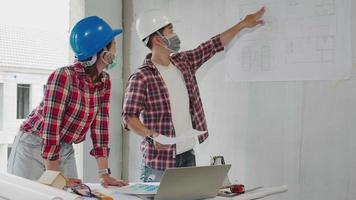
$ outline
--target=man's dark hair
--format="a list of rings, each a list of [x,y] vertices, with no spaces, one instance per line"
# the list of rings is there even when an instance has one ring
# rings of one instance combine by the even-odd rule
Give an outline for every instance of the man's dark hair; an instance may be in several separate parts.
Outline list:
[[[152,45],[153,47],[152,41],[154,36],[159,35],[156,33],[157,31],[148,36],[148,41],[146,46],[150,49],[152,50]],[[160,32],[163,36],[163,32],[164,28],[168,26],[169,25],[165,26],[158,30],[159,34]],[[143,40],[144,42],[147,38],[147,37]]]

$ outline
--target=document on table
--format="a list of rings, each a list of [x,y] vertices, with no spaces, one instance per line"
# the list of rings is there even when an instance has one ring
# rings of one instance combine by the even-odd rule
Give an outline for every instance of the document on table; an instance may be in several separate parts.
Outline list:
[[[147,199],[151,199],[145,197],[152,197],[156,193],[152,191],[148,192],[146,187],[149,187],[149,185],[159,187],[159,182],[154,182],[152,183],[130,183],[130,185],[122,187],[110,186],[107,188],[102,187],[100,184],[96,184],[86,183],[93,191],[98,191],[110,196],[116,199],[132,200]],[[223,197],[217,197],[213,199],[223,199],[244,200],[248,200],[257,199],[286,192],[288,191],[288,187],[284,185],[280,186],[272,187],[264,187],[257,190],[252,191],[229,198]],[[139,190],[135,189],[132,190],[132,188],[136,188],[135,184],[147,185],[145,186],[139,186],[145,188],[144,191],[139,192]]]
[[[159,186],[159,182],[154,182],[150,183],[133,183],[129,185],[117,188],[114,189],[115,192],[126,194],[139,195],[155,195],[157,192]]]
[[[288,187],[285,185],[281,185],[283,186],[269,187],[263,188],[253,191],[244,193],[233,198],[235,200],[247,200],[263,198],[269,196],[277,194],[286,192],[288,191]]]
[[[193,129],[189,130],[181,136],[177,137],[168,137],[160,134],[158,137],[152,138],[155,141],[161,144],[166,145],[170,145],[177,144],[177,143],[186,141],[187,139],[194,138],[203,134],[207,133],[207,131],[201,131]]]

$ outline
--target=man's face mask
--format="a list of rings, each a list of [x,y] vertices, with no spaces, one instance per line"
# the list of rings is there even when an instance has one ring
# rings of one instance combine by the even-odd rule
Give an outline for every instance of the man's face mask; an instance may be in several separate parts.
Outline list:
[[[107,65],[107,69],[110,70],[114,68],[117,64],[118,61],[117,60],[116,56],[114,55],[109,51],[104,51],[104,57]]]
[[[162,34],[157,31],[157,33],[163,40],[166,45],[167,45],[166,48],[172,52],[178,52],[180,48],[180,44],[181,42],[177,34],[175,33],[173,33],[167,36],[163,36]]]

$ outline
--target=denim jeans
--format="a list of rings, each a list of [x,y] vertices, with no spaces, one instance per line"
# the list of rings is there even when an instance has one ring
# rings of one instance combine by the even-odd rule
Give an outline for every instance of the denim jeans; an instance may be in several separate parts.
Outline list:
[[[157,170],[150,167],[145,164],[143,160],[143,162],[141,170],[141,177],[140,179],[144,182],[160,182],[161,179],[164,173],[164,170]],[[188,151],[178,155],[176,155],[176,163],[175,167],[187,167],[196,166],[196,162],[194,150],[189,150],[191,151]]]
[[[31,133],[24,133],[20,131],[17,135],[14,142],[9,159],[8,163],[8,167],[7,172],[25,178],[32,180],[36,180],[42,175],[45,170],[45,166],[43,162],[41,147],[41,138]],[[61,143],[61,148],[59,161],[60,163],[59,170],[63,173],[65,177],[72,178],[77,178],[77,172],[75,159],[74,154],[74,150],[72,144],[65,143]]]

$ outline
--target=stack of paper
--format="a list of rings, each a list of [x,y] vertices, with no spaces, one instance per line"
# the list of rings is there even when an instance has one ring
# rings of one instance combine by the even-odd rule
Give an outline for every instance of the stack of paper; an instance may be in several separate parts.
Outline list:
[[[100,184],[94,183],[86,183],[92,190],[93,191],[98,191],[110,196],[114,198],[114,199],[125,200],[140,200],[140,198],[136,195],[132,194],[122,193],[119,188],[120,187],[110,186],[107,188],[103,188]],[[129,184],[132,185],[136,183],[134,183]],[[144,184],[146,184],[145,182]]]
[[[153,195],[157,193],[159,186],[159,182],[154,182],[150,183],[132,183],[129,185],[118,188],[113,189],[117,192],[125,194],[142,195]]]
[[[187,139],[191,139],[197,137],[206,133],[208,132],[206,131],[201,131],[193,129],[190,130],[188,130],[179,137],[168,137],[160,134],[160,135],[157,136],[159,137],[151,138],[155,141],[161,144],[167,145],[171,145],[186,141]]]
[[[0,199],[22,200],[25,199],[48,200],[75,200],[82,199],[80,196],[55,188],[33,181],[6,173],[0,173]]]

